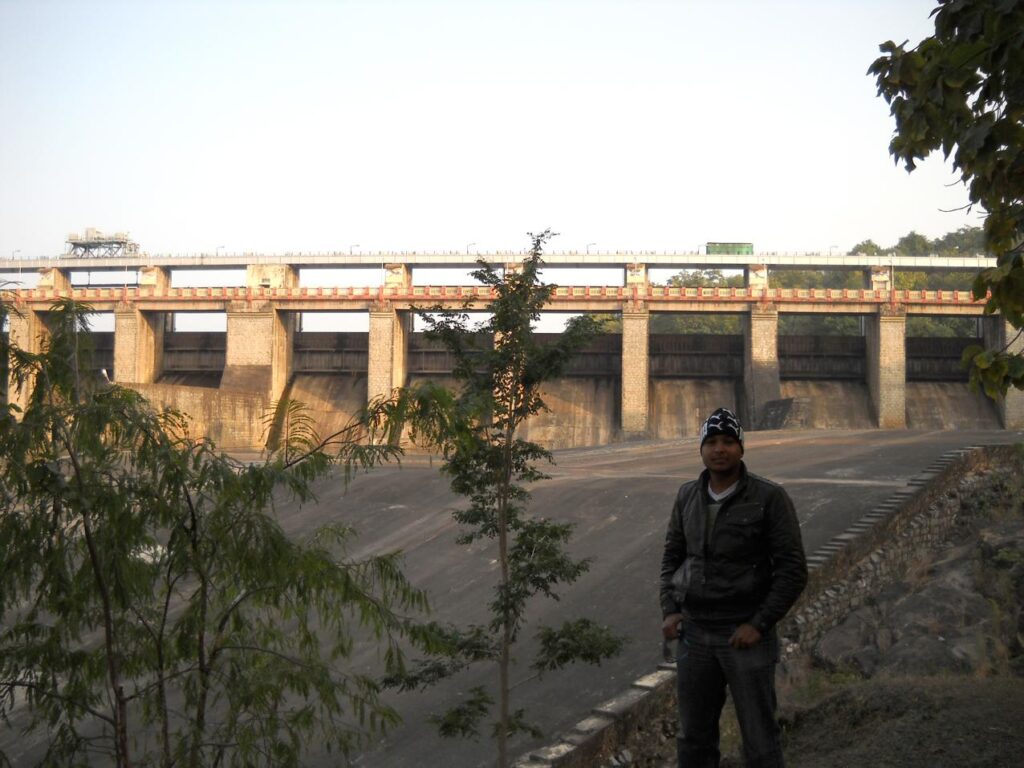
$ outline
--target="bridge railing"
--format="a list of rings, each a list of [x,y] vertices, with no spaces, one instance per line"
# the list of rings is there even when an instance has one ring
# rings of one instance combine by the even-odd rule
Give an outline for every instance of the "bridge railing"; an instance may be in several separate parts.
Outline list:
[[[83,302],[138,301],[299,301],[320,300],[336,302],[382,300],[406,302],[422,305],[465,301],[488,302],[495,297],[492,289],[485,286],[401,286],[269,288],[236,286],[224,287],[173,287],[162,289],[152,286],[126,286],[122,287],[75,287],[69,293],[46,287],[6,289],[0,293],[18,303],[52,301],[69,295]],[[753,302],[775,303],[917,304],[969,305],[982,303],[968,290],[884,290],[815,288],[811,289],[777,288],[686,287],[649,285],[645,287],[633,286],[560,286],[553,291],[552,298],[560,302],[584,302],[606,301],[610,304],[638,299],[664,304],[713,301],[723,303],[749,304]]]

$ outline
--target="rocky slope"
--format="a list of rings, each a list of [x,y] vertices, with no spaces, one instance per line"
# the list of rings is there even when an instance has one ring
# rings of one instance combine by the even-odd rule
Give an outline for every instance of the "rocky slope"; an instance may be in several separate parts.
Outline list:
[[[1021,765],[1024,748],[1024,460],[1019,452],[1009,466],[963,477],[947,502],[959,505],[956,528],[938,551],[924,553],[903,579],[885,588],[821,638],[812,656],[787,664],[778,687],[789,768],[840,768],[844,766],[945,767]],[[658,723],[657,754],[639,754],[620,765],[674,766],[673,722]],[[723,766],[740,766],[739,738],[728,706],[723,721]]]

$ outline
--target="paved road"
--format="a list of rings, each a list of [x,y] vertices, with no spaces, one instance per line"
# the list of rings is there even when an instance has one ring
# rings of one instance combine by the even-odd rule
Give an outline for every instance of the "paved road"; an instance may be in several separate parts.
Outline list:
[[[545,732],[544,743],[582,718],[591,706],[615,695],[636,678],[653,670],[660,658],[657,580],[665,524],[677,486],[701,469],[696,441],[686,440],[559,451],[550,478],[533,488],[533,511],[577,523],[572,548],[575,555],[594,558],[590,572],[563,593],[561,602],[535,601],[514,674],[513,707],[524,707]],[[805,547],[809,553],[905,485],[907,481],[949,450],[975,444],[1021,440],[1021,435],[1002,432],[918,432],[873,430],[852,432],[764,432],[747,435],[748,468],[784,484],[795,501],[802,524]],[[434,468],[411,464],[401,468],[386,468],[357,479],[346,494],[336,487],[324,488],[319,506],[290,516],[287,525],[298,532],[334,514],[357,527],[364,552],[400,548],[405,554],[406,572],[416,583],[429,589],[437,618],[463,622],[482,622],[496,575],[493,547],[476,543],[469,554],[452,543],[457,531],[448,512],[456,502]],[[493,747],[489,742],[447,741],[435,736],[425,718],[475,685],[487,684],[494,672],[481,667],[433,689],[429,694],[402,695],[393,699],[406,722],[357,759],[357,766],[404,768],[441,765],[453,768],[492,765]],[[629,639],[624,654],[600,668],[579,667],[537,678],[529,671],[532,627],[582,615],[598,618]],[[513,744],[516,755],[538,742],[520,738]],[[366,654],[359,663],[373,663]]]
[[[517,652],[520,665],[514,673],[513,707],[524,707],[546,736],[538,741],[522,738],[513,742],[513,755],[547,742],[585,716],[590,707],[619,693],[634,679],[653,670],[660,660],[660,613],[657,601],[657,583],[664,529],[677,486],[698,473],[701,464],[695,439],[559,451],[550,478],[534,487],[532,511],[577,524],[571,548],[576,556],[594,558],[591,570],[556,602],[539,600],[532,604],[524,640]],[[436,469],[421,458],[412,458],[402,468],[389,466],[358,477],[346,491],[337,480],[320,484],[317,505],[279,510],[283,526],[296,535],[329,521],[344,522],[360,531],[352,555],[403,550],[406,573],[415,584],[429,589],[436,619],[484,624],[497,570],[492,545],[477,542],[468,552],[453,543],[458,532],[449,512],[457,502]],[[784,484],[795,501],[802,524],[805,547],[809,553],[899,489],[946,451],[966,446],[1024,439],[1020,433],[990,432],[869,431],[763,432],[747,435],[748,468]],[[427,722],[427,716],[457,701],[460,692],[491,681],[495,671],[479,666],[425,693],[395,695],[392,700],[406,721],[354,761],[362,768],[470,768],[493,765],[492,743],[440,740]],[[629,640],[623,654],[600,668],[578,667],[537,678],[529,670],[533,629],[538,623],[559,624],[565,618],[588,616],[606,623]],[[35,750],[10,731],[0,731],[0,745],[26,754]],[[369,646],[358,650],[353,662],[364,671],[377,668],[376,651]],[[312,755],[310,766],[337,766],[336,757]]]

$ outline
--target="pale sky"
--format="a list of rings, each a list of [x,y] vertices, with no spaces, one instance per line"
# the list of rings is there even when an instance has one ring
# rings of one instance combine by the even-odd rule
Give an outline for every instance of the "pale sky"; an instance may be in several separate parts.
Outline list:
[[[887,154],[893,123],[866,70],[885,39],[916,41],[930,33],[933,0],[650,1],[456,1],[376,2],[0,0],[0,258],[59,255],[69,231],[126,231],[150,253],[435,250],[519,250],[528,244],[525,233],[550,227],[561,233],[551,250],[693,250],[707,241],[750,241],[760,251],[846,250],[865,237],[888,246],[912,228],[932,238],[980,219],[941,211],[963,205],[967,196],[938,157],[909,177]]]

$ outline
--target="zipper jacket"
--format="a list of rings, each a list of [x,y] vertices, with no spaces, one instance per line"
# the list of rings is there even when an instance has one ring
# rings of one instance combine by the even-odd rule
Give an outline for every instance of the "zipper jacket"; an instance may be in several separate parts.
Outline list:
[[[663,616],[682,612],[698,624],[713,628],[724,628],[748,622],[765,635],[794,604],[807,583],[807,569],[798,522],[792,501],[782,486],[749,472],[741,461],[738,487],[723,503],[707,536],[709,471],[705,470],[697,480],[684,484],[678,492],[669,522],[661,568],[661,605]]]

